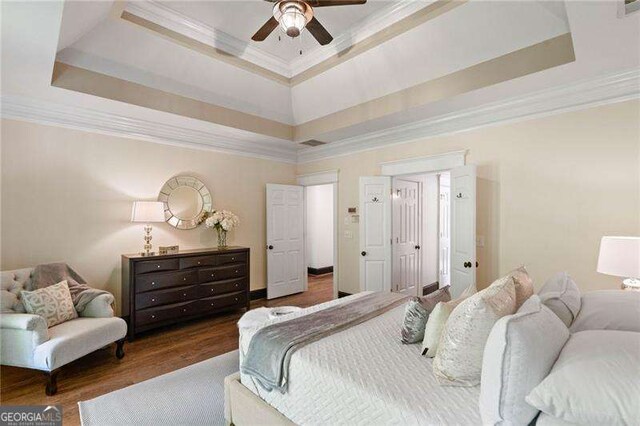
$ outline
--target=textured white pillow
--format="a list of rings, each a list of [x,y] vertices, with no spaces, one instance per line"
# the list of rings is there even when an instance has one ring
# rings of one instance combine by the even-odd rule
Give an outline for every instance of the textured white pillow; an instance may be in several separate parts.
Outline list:
[[[560,272],[550,278],[538,293],[543,304],[550,308],[564,323],[569,328],[576,317],[581,307],[581,296],[578,287],[571,277],[565,272]]]
[[[21,291],[21,298],[27,312],[31,314],[40,315],[46,320],[49,327],[74,319],[78,316],[73,304],[67,281],[65,280],[60,283],[32,291]]]
[[[526,401],[544,413],[570,423],[596,425],[638,424],[640,417],[640,404],[638,400],[640,393],[640,369],[637,362],[640,357],[640,333],[610,330],[590,330],[572,334],[562,351],[550,374],[527,396]]]
[[[587,330],[615,330],[640,332],[640,292],[636,291],[610,290],[604,290],[600,291],[594,291],[585,293],[582,297],[580,311],[571,326],[571,332],[577,332]]]
[[[513,277],[508,276],[502,278],[496,283],[468,298],[455,308],[446,323],[441,337],[433,364],[433,372],[440,383],[445,385],[466,386],[474,386],[480,383],[483,353],[486,342],[491,330],[498,319],[515,312],[515,285]]]
[[[491,331],[484,350],[481,376],[480,401],[480,408],[483,424],[501,425],[528,425],[539,411],[525,402],[525,398],[548,374],[569,337],[569,331],[560,319],[548,308],[542,304],[538,296],[532,295],[515,314],[506,316],[498,320]]]
[[[435,357],[442,332],[449,317],[454,308],[467,298],[476,293],[475,285],[471,285],[456,299],[446,302],[439,302],[428,317],[423,340],[421,354],[429,357]]]

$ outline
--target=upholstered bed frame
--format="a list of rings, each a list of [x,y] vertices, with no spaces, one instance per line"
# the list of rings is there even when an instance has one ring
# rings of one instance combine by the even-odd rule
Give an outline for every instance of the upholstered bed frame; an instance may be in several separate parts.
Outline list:
[[[243,385],[240,381],[240,373],[238,372],[225,378],[224,386],[225,388],[225,416],[226,424],[239,426],[260,424],[261,425],[291,426],[295,424],[281,413],[257,396]]]

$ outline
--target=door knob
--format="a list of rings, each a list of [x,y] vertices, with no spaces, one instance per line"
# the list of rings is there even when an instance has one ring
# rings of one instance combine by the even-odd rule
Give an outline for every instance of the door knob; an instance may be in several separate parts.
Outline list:
[[[421,248],[421,246],[420,245],[416,245],[414,248],[417,250],[420,250]]]
[[[367,252],[366,251],[362,251],[361,254],[362,256],[366,256]]]
[[[274,246],[272,245],[268,245],[268,249],[271,250],[273,250]]]
[[[479,263],[477,260],[475,263],[476,268],[479,267]]]
[[[464,262],[463,266],[466,268],[470,268],[472,267],[472,263],[470,262]]]
[[[456,196],[456,198],[460,198],[459,199],[463,197],[462,193],[458,193]]]

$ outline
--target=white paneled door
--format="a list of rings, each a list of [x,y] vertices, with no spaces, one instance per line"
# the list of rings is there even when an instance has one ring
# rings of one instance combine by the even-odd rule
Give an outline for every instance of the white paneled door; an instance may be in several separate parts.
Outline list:
[[[476,248],[475,244],[476,224],[476,165],[466,165],[451,170],[451,229],[451,277],[450,275],[452,297],[457,297],[467,287],[476,282]]]
[[[391,178],[384,176],[373,176],[371,177],[360,177],[359,198],[360,223],[359,227],[360,241],[360,289],[367,291],[391,291],[391,285],[391,185]]]
[[[420,281],[420,222],[421,218],[420,199],[420,182],[398,178],[394,178],[392,184],[393,223],[392,230],[392,255],[393,259],[392,286],[392,291],[412,295],[417,295]]]
[[[439,188],[439,246],[439,283],[440,287],[446,286],[450,284],[450,251],[451,231],[450,221],[451,217],[450,208],[450,184],[447,176],[446,182],[441,176]]]
[[[267,245],[267,298],[271,299],[305,291],[304,236],[303,220],[304,216],[303,186],[267,184],[266,195]]]

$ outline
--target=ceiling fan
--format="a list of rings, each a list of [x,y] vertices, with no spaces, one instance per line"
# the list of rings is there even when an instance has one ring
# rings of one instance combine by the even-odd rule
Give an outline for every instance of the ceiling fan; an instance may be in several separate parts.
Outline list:
[[[252,36],[252,40],[257,41],[263,41],[279,25],[288,36],[294,38],[299,36],[305,27],[322,46],[328,44],[334,39],[324,27],[314,16],[313,8],[321,7],[355,5],[364,4],[367,0],[270,0],[265,0],[276,4],[273,6],[273,16]]]

